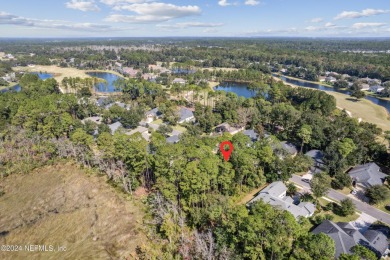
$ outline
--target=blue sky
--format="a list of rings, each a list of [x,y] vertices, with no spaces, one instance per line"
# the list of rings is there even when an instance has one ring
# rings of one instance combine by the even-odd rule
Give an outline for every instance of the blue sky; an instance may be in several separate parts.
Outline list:
[[[150,36],[154,37],[163,36],[218,36],[241,37],[264,36],[348,37],[362,36],[390,37],[390,5],[389,0],[328,0],[324,1],[314,0],[186,0],[41,0],[37,1],[25,0],[3,1],[0,7],[0,37],[117,37]]]

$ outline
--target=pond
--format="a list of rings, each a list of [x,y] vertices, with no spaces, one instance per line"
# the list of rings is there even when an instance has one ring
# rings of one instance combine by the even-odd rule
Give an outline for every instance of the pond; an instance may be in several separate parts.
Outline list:
[[[52,78],[53,76],[53,75],[49,73],[34,72],[31,74],[37,74],[41,80],[45,80],[49,78]],[[9,88],[3,89],[0,91],[1,92],[3,93],[9,91],[14,91],[19,92],[21,90],[21,86],[18,84],[14,86]]]
[[[231,92],[235,93],[240,96],[247,98],[253,97],[257,94],[255,92],[248,89],[248,84],[244,83],[230,82],[223,82],[214,88],[216,90],[221,90],[227,92]],[[303,81],[301,80],[288,78],[284,76],[280,76],[276,74],[272,75],[281,79],[286,83],[297,85],[303,87],[321,90],[331,92],[336,92],[345,94],[349,95],[351,93],[347,90],[343,90],[325,86],[312,82]],[[364,98],[378,105],[384,107],[390,114],[390,101],[385,100],[381,99],[371,96],[367,96]]]
[[[227,92],[232,92],[236,94],[240,97],[251,98],[249,97],[253,97],[257,94],[255,92],[248,89],[248,84],[244,83],[232,82],[222,82],[217,86],[213,88],[216,90],[221,90]]]
[[[101,78],[99,79],[103,79],[108,83],[100,83],[96,84],[95,89],[98,92],[120,92],[120,90],[117,90],[115,86],[114,87],[114,82],[118,79],[123,78],[115,74],[106,72],[88,72],[85,74],[87,74],[92,77]]]

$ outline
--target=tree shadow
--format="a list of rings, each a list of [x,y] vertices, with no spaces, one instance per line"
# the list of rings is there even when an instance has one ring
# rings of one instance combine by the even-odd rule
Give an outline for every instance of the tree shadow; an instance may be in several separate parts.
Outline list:
[[[354,98],[346,98],[346,100],[356,102],[361,101]]]

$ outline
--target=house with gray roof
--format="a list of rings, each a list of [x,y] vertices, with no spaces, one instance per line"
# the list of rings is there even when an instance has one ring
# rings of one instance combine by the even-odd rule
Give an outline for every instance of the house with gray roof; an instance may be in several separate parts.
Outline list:
[[[290,155],[295,156],[298,152],[298,151],[295,145],[286,141],[282,141],[281,144],[283,149],[289,153]]]
[[[145,113],[146,119],[145,121],[148,123],[149,123],[161,117],[162,115],[162,114],[159,110],[158,108],[153,108],[155,109],[150,110]]]
[[[246,129],[248,130],[244,130],[242,133],[250,138],[252,142],[254,142],[258,140],[258,134],[252,129]]]
[[[111,134],[114,134],[121,126],[122,128],[122,124],[120,122],[116,122],[112,124],[109,124],[108,127],[110,128]]]
[[[348,173],[352,179],[353,184],[359,186],[363,188],[368,188],[375,185],[382,185],[387,175],[383,173],[377,164],[373,162],[369,163],[368,163],[361,165],[355,167],[351,170]]]
[[[193,113],[190,109],[186,108],[180,108],[179,113],[179,118],[178,123],[182,123],[194,121],[195,118]]]
[[[361,245],[366,247],[375,252],[378,256],[382,256],[386,251],[388,247],[387,237],[382,233],[378,231],[370,230],[372,231],[366,231],[364,235],[359,231],[354,228],[350,223],[345,223],[341,222],[335,223],[326,219],[311,232],[314,234],[324,233],[334,240],[336,249],[335,258],[338,258],[342,253],[347,254],[352,254],[351,249],[357,245]]]
[[[306,179],[311,179],[314,174],[319,173],[323,171],[325,167],[325,164],[323,160],[324,156],[323,152],[319,150],[311,150],[306,153],[305,152],[305,156],[310,157],[313,161],[313,163],[306,175],[302,176],[303,177],[305,176]]]
[[[100,107],[104,107],[114,102],[109,98],[107,97],[100,97],[98,100],[97,98],[96,105]]]
[[[179,142],[180,140],[178,135],[172,135],[174,136],[167,137],[166,140],[167,143],[175,144]]]
[[[251,200],[248,204],[249,205],[256,201],[260,200],[273,206],[280,208],[280,209],[289,211],[295,218],[304,217],[309,217],[313,215],[315,211],[315,205],[309,202],[303,202],[296,205],[292,202],[294,202],[292,198],[286,195],[287,188],[284,183],[280,181],[277,181],[272,183],[262,190],[259,193],[256,197]]]
[[[239,128],[231,126],[229,123],[226,122],[216,126],[215,128],[215,132],[220,133],[227,132],[233,135],[243,130],[245,128]]]

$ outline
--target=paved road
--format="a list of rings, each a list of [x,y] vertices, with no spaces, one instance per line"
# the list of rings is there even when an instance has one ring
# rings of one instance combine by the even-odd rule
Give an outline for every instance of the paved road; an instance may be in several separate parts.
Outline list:
[[[390,225],[390,214],[384,212],[368,204],[358,200],[354,199],[352,199],[356,207],[356,209],[369,215],[389,225]],[[330,199],[337,201],[339,201],[349,197],[335,190],[331,189],[330,189],[327,195]],[[308,190],[310,190],[310,184],[301,181],[301,177],[296,175],[293,175],[291,179],[289,180],[303,187]]]

